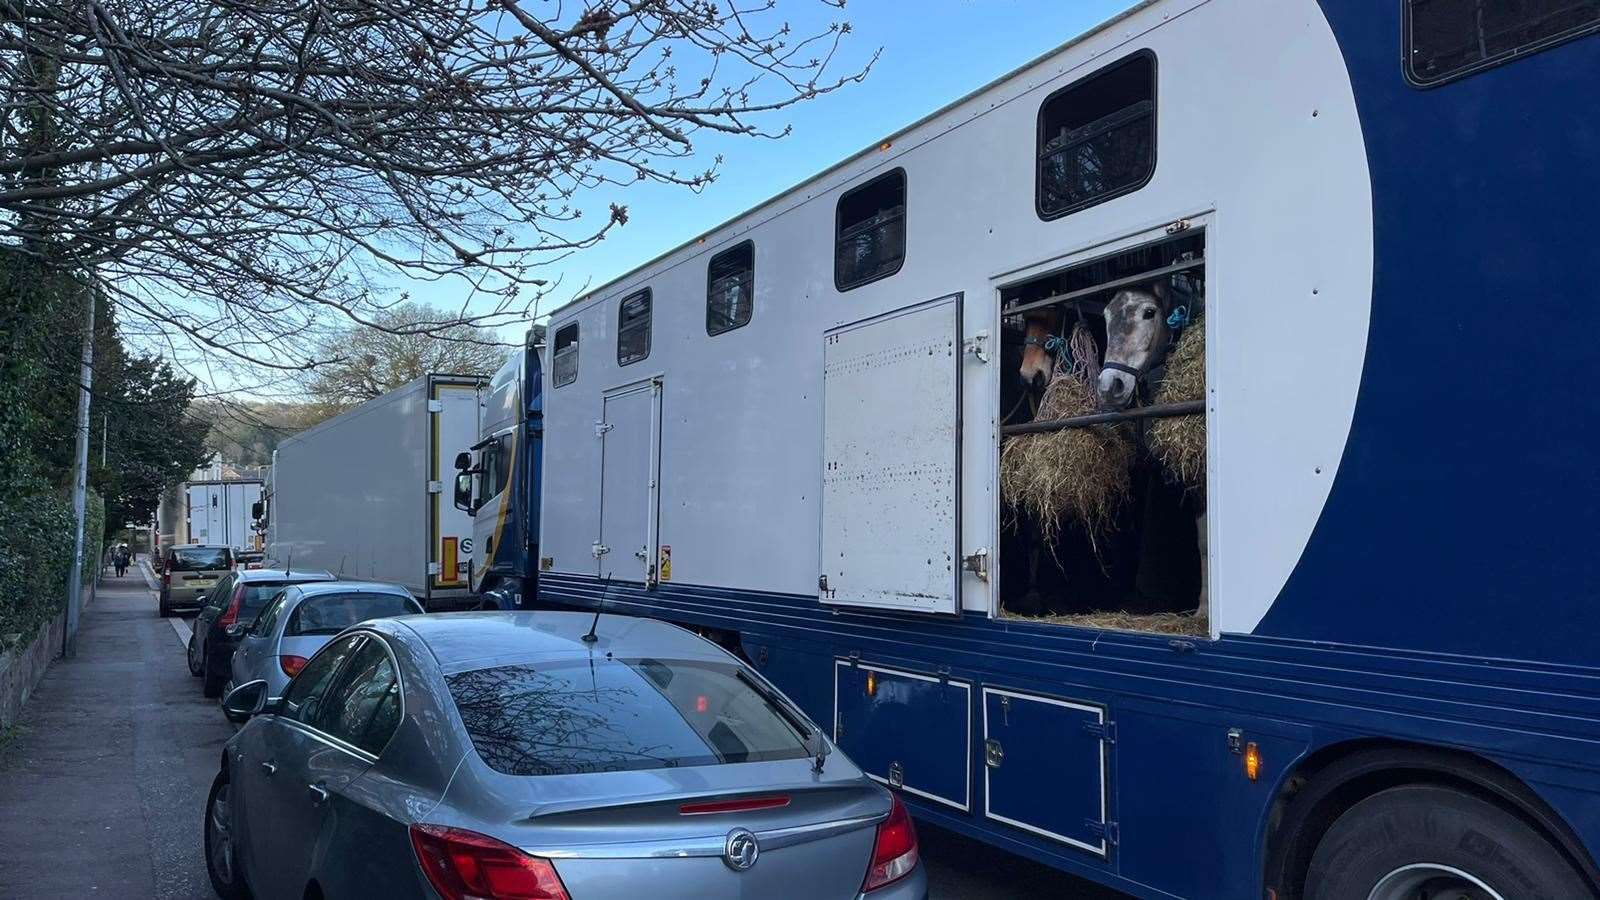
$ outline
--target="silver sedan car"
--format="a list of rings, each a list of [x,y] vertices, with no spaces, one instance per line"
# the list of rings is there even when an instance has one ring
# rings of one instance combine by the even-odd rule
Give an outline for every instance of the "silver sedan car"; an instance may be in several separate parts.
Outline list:
[[[761,676],[718,647],[680,628],[645,619],[557,612],[433,614],[368,622],[340,635],[311,659],[279,697],[269,697],[261,680],[239,685],[223,701],[230,718],[249,720],[227,744],[206,806],[205,845],[212,883],[222,897],[555,898],[562,900],[832,900],[925,900],[928,889],[911,820],[901,802],[840,754],[817,727]]]
[[[232,654],[230,686],[260,679],[267,682],[267,696],[280,696],[290,680],[318,650],[347,628],[366,620],[423,613],[423,608],[404,586],[375,582],[330,581],[286,586],[262,608]]]

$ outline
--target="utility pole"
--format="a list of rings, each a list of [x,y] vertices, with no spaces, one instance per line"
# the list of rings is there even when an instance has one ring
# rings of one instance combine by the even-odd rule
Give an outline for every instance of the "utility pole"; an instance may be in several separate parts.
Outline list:
[[[66,613],[62,653],[64,657],[74,656],[82,592],[82,571],[86,521],[86,498],[91,391],[93,371],[93,341],[96,299],[93,284],[85,285],[86,304],[85,326],[80,365],[80,388],[77,418],[75,473],[72,499],[75,522],[74,550],[67,594]]]

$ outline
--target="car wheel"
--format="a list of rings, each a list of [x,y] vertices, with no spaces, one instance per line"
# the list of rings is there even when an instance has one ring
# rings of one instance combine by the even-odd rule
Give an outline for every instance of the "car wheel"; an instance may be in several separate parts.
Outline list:
[[[207,698],[217,698],[221,696],[226,678],[224,674],[211,672],[209,665],[202,663],[202,667],[205,671],[203,675],[203,696]]]
[[[201,664],[197,661],[196,656],[197,635],[192,633],[187,646],[187,660],[190,673],[194,676],[199,676],[203,674],[203,670]]]
[[[158,602],[159,616],[162,618],[168,618],[172,616],[173,612],[166,597],[162,596]]]
[[[1557,848],[1523,820],[1489,802],[1452,788],[1424,785],[1391,788],[1362,801],[1338,818],[1319,842],[1306,875],[1306,900],[1422,900],[1441,896],[1466,900],[1511,900],[1517,898],[1581,898],[1594,896],[1585,881]]]
[[[224,900],[240,900],[249,896],[239,864],[237,847],[233,839],[234,834],[231,801],[231,785],[226,771],[219,773],[213,783],[207,800],[204,827],[205,854],[208,873],[214,892]]]

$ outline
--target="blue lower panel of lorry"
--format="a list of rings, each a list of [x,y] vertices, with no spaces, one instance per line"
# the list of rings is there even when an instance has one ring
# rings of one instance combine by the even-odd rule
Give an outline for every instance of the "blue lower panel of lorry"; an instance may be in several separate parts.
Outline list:
[[[969,683],[844,660],[835,660],[834,740],[857,765],[877,778],[917,796],[966,811],[970,810],[971,690]]]
[[[1106,854],[1106,763],[1103,740],[1106,721],[1103,706],[987,687],[983,689],[985,788],[985,813],[988,818],[1101,855]]]

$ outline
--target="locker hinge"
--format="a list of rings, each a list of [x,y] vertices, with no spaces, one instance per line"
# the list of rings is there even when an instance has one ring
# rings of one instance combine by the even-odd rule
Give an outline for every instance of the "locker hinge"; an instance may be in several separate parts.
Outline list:
[[[428,562],[426,571],[428,575],[440,575],[440,563],[436,562]]]
[[[1119,844],[1120,832],[1118,823],[1114,821],[1102,822],[1091,820],[1085,820],[1085,826],[1092,834],[1111,847]]]
[[[603,422],[595,422],[595,435],[598,437],[602,437],[608,432],[614,428],[614,424]]]
[[[426,410],[430,413],[439,413],[443,411],[444,407],[442,400],[434,399],[427,400]]]
[[[1085,731],[1108,744],[1116,744],[1116,726],[1114,721],[1107,721],[1103,723],[1084,721],[1083,726]]]
[[[432,494],[442,493],[443,487],[442,481],[435,480],[427,481],[427,493]]]

